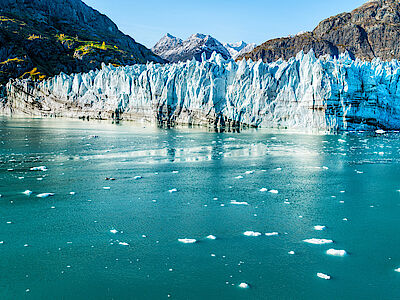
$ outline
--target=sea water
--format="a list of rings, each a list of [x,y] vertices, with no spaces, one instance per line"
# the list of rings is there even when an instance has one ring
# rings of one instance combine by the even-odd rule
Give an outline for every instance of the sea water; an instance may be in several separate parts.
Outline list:
[[[400,134],[352,133],[329,135],[270,130],[251,130],[238,133],[219,133],[197,128],[159,129],[152,126],[74,121],[0,118],[0,299],[292,299],[392,299],[400,297],[400,254]]]

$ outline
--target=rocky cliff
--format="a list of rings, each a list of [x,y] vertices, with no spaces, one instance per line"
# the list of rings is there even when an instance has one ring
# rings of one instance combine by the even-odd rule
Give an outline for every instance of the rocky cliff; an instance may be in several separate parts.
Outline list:
[[[164,62],[163,60],[155,55],[148,49],[120,31],[117,27],[109,18],[88,6],[80,0],[0,0],[0,84],[7,82],[9,78],[30,78],[35,80],[56,75],[62,72],[70,73],[77,72],[85,72],[100,67],[102,62],[118,65],[128,65],[150,61]]]
[[[352,57],[370,61],[374,58],[378,57],[387,61],[393,59],[400,59],[400,2],[397,0],[372,0],[349,13],[343,13],[325,20],[320,23],[313,31],[290,37],[274,39],[262,44],[249,54],[239,57],[242,58],[250,58],[254,60],[261,59],[266,62],[276,61],[281,58],[286,60],[294,56],[301,50],[307,52],[313,48],[317,57],[327,54],[337,57],[341,53],[348,52]]]

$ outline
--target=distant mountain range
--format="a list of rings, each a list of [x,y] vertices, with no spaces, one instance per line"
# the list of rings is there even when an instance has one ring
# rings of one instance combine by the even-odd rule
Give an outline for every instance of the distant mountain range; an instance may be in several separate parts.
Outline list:
[[[117,27],[109,18],[88,6],[80,0],[0,0],[0,84],[7,82],[9,78],[24,78],[41,79],[61,73],[86,72],[100,67],[102,62],[118,65],[128,65],[150,61],[165,62],[155,55],[148,49],[120,31]]]
[[[363,60],[371,60],[378,57],[384,60],[400,59],[400,1],[396,0],[370,0],[360,7],[349,13],[343,13],[333,17],[324,20],[311,32],[302,33],[295,36],[270,40],[259,46],[251,52],[240,56],[240,58],[250,58],[255,61],[261,59],[265,62],[275,61],[281,58],[285,60],[295,56],[302,50],[307,53],[311,49],[313,49],[317,57],[327,54],[337,57],[341,53],[348,51],[353,58],[359,58]]]
[[[251,51],[255,48],[256,44],[247,44],[243,41],[235,44],[223,44],[211,36],[210,35],[198,34],[191,35],[187,40],[183,41],[182,39],[175,37],[170,34],[166,34],[152,49],[153,52],[167,61],[171,63],[190,60],[194,58],[200,62],[203,52],[208,60],[214,51],[222,55],[223,58],[228,59],[232,58],[235,59],[240,55],[242,55]]]

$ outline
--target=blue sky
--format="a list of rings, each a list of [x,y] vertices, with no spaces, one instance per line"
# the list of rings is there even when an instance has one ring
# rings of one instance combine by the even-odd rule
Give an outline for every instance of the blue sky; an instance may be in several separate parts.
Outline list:
[[[85,3],[107,15],[114,21],[123,32],[131,36],[138,42],[150,48],[167,32],[175,36],[185,39],[193,33],[200,33],[209,34],[223,42],[234,42],[242,40],[259,44],[273,38],[285,36],[303,31],[314,29],[321,20],[336,14],[351,10],[363,4],[367,0],[279,0],[203,0],[197,1],[179,0],[84,0]]]

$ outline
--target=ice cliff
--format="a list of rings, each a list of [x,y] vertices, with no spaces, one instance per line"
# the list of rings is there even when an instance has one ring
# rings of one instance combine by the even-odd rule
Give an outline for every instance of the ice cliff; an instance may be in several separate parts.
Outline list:
[[[202,63],[194,60],[183,63],[161,65],[153,63],[123,67],[103,66],[101,70],[71,75],[62,74],[38,84],[18,80],[10,81],[7,86],[7,102],[3,103],[3,112],[45,116],[108,118],[118,115],[127,120],[145,120],[172,123],[203,124],[234,126],[245,125],[263,127],[309,128],[322,130],[385,129],[400,129],[400,61],[384,62],[378,59],[368,62],[353,60],[345,53],[338,58],[324,57],[316,58],[312,50],[307,54],[301,52],[294,58],[287,61],[280,60],[273,63],[225,60],[219,55],[215,54],[207,61],[204,56]]]

